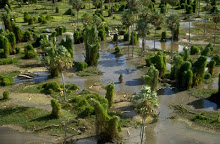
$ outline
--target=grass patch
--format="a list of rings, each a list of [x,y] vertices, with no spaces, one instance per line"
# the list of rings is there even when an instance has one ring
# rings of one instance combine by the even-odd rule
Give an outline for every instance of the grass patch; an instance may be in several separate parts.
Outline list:
[[[8,72],[0,74],[1,75],[5,77],[14,77],[20,74],[20,72],[18,71],[10,71],[12,72]]]
[[[1,59],[0,60],[0,65],[6,65],[18,63],[18,59],[12,58],[3,58]]]
[[[82,71],[76,72],[77,75],[81,77],[87,76],[91,76],[102,75],[102,72],[100,71],[95,67],[89,67],[87,68]]]
[[[39,84],[31,85],[30,84],[26,85],[19,86],[19,88],[15,89],[14,93],[15,92],[24,93],[41,93],[41,90],[39,88]]]
[[[205,89],[193,88],[189,90],[189,94],[194,97],[199,98],[207,98],[211,96],[213,94],[217,92],[217,90],[209,89]]]

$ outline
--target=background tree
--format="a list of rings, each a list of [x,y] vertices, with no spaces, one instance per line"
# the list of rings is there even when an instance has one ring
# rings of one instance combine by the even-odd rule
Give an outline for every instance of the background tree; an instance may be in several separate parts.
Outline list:
[[[151,15],[151,16],[150,20],[152,25],[154,25],[155,30],[154,35],[154,53],[155,51],[155,46],[156,36],[156,32],[157,28],[161,26],[164,22],[164,16],[162,15],[157,11],[155,12]]]
[[[217,24],[220,23],[220,13],[218,13],[213,16],[213,21],[215,24],[214,37],[214,46],[215,48],[216,38],[216,34]]]
[[[80,9],[82,8],[83,4],[82,0],[70,0],[71,5],[72,3],[72,8],[75,9],[76,9],[77,13],[77,27],[79,27],[79,23],[78,25],[79,21],[78,14]]]
[[[157,96],[156,92],[150,90],[152,89],[148,86],[146,86],[142,88],[138,94],[133,97],[135,105],[136,111],[141,115],[142,119],[141,136],[141,144],[142,144],[144,139],[145,125],[146,118],[152,116],[150,117],[155,117],[157,113],[156,109],[158,106],[159,105]]]
[[[65,83],[64,74],[63,76],[63,71],[72,67],[73,63],[73,61],[71,55],[66,48],[62,46],[60,46],[53,48],[49,48],[47,51],[47,55],[49,55],[45,58],[45,62],[50,72],[52,77],[60,76],[59,75],[60,72],[62,76],[63,85],[64,99],[66,100]]]
[[[207,20],[207,16],[209,12],[211,9],[211,7],[210,0],[205,0],[206,4],[206,6],[204,8],[205,12],[206,11],[205,15],[204,26],[204,37],[206,33],[206,23],[208,19]]]
[[[173,55],[173,47],[174,33],[175,29],[178,27],[179,23],[179,18],[176,14],[172,14],[168,17],[167,22],[168,26],[172,33],[172,37],[171,52],[171,61],[172,63]]]

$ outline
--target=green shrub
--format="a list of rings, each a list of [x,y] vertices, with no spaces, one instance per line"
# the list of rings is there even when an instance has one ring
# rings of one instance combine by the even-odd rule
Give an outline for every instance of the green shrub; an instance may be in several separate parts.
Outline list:
[[[20,47],[16,47],[15,50],[16,55],[17,54],[21,53],[21,48]]]
[[[25,31],[24,33],[24,38],[23,36],[24,39],[22,40],[26,42],[31,40],[32,36],[31,37],[31,32],[30,31]]]
[[[74,62],[74,66],[76,67],[77,71],[82,71],[88,67],[88,64],[85,62]]]
[[[59,7],[56,7],[56,13],[59,13]]]
[[[113,103],[115,93],[114,88],[115,88],[115,84],[113,83],[109,83],[111,84],[108,84],[105,86],[106,92],[105,98],[109,101],[108,102],[109,107],[111,107]]]
[[[10,44],[7,38],[5,36],[3,39],[3,42],[2,46],[4,50],[3,56],[4,58],[8,58],[8,57],[10,53]]]
[[[209,43],[206,47],[209,47],[212,52],[214,49],[213,44]]]
[[[7,77],[0,75],[0,84],[1,86],[5,86],[12,85],[14,83],[14,79],[11,77]]]
[[[134,45],[138,44],[138,36],[136,32],[132,32],[131,35],[130,44],[134,44]]]
[[[10,95],[8,91],[4,91],[3,94],[3,98],[4,100],[8,100],[10,97]]]
[[[33,25],[34,23],[34,18],[32,17],[31,16],[28,20],[28,25]]]
[[[109,6],[107,5],[105,5],[105,9],[109,9]]]
[[[106,39],[106,34],[104,29],[100,29],[98,33],[98,35],[102,42],[103,41]]]
[[[210,73],[206,73],[205,72],[204,79],[206,79],[206,80],[211,78],[211,74]]]
[[[12,25],[13,31],[14,33],[16,38],[16,42],[22,42],[24,33],[19,27],[14,24]]]
[[[209,56],[211,51],[210,47],[206,47],[202,50],[201,55],[205,56]]]
[[[6,35],[6,36],[10,44],[10,54],[14,54],[15,53],[16,39],[15,34],[12,32],[11,32]]]
[[[76,84],[66,84],[65,88],[66,86],[66,90],[71,91],[76,91],[80,89]]]
[[[199,54],[200,51],[199,47],[192,45],[190,49],[190,54],[192,55]]]
[[[79,44],[83,42],[83,38],[82,31],[80,29],[76,29],[74,32],[74,42],[75,44]]]
[[[130,36],[127,31],[124,35],[124,41],[129,41],[129,36]]]
[[[55,28],[55,30],[57,34],[57,36],[59,36],[63,34],[65,31],[66,33],[66,27],[62,26],[59,26]]]
[[[213,56],[211,60],[215,61],[216,63],[216,65],[220,65],[220,55],[217,55]]]
[[[167,37],[167,32],[165,31],[161,33],[161,41],[164,42],[166,41]]]
[[[197,114],[193,116],[192,121],[205,120],[207,120],[207,118],[203,113],[201,114]]]
[[[24,21],[25,23],[28,22],[29,18],[30,20],[30,14],[29,16],[28,12],[24,12]]]
[[[211,60],[208,65],[208,71],[212,76],[213,74],[214,68],[216,64],[217,63],[213,60]]]
[[[71,8],[67,10],[63,15],[70,15],[75,16],[75,13]]]
[[[41,91],[47,94],[51,94],[50,93],[51,90],[55,92],[61,92],[61,88],[59,84],[56,82],[50,82],[43,84],[39,87],[43,90]]]
[[[193,73],[194,71],[193,80],[193,85],[195,86],[199,85],[201,81],[203,81],[204,76],[205,72],[205,70],[207,63],[207,58],[203,56],[200,56],[197,61],[193,64],[194,67],[193,71],[194,69]]]
[[[60,118],[61,116],[61,106],[59,102],[55,99],[52,99],[51,102],[52,111],[51,116],[55,118]]]
[[[112,15],[112,10],[110,8],[108,11],[108,17],[111,17]]]
[[[117,42],[118,40],[118,34],[114,34],[113,39],[114,42]]]
[[[121,49],[117,46],[115,49],[115,54],[120,54],[121,53]]]
[[[193,12],[193,7],[190,5],[186,5],[186,14],[192,14]]]
[[[34,50],[33,46],[30,44],[29,44],[25,46],[24,49],[24,54],[25,54],[24,58],[29,59],[36,57],[37,54]]]
[[[5,65],[17,63],[17,60],[13,58],[2,58],[4,59],[0,59],[0,65]]]

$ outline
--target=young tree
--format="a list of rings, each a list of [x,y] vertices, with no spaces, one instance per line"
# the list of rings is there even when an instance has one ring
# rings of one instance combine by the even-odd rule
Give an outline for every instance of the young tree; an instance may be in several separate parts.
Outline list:
[[[51,77],[52,76],[54,77],[59,75],[60,72],[62,76],[63,85],[64,99],[66,100],[65,83],[64,74],[63,76],[63,71],[72,67],[73,63],[73,61],[71,55],[66,48],[62,46],[60,46],[53,48],[49,48],[47,51],[48,56],[45,58],[45,62],[47,66],[47,67],[51,73]]]
[[[151,88],[147,86],[146,86],[142,88],[138,94],[133,97],[135,105],[137,112],[141,115],[142,119],[141,136],[141,144],[143,144],[145,128],[145,122],[147,117],[155,117],[157,114],[156,108],[157,108],[159,104],[156,92],[152,91],[151,92]]]
[[[75,9],[76,9],[77,13],[77,27],[79,27],[79,23],[78,25],[79,21],[78,14],[80,9],[82,8],[83,4],[82,0],[70,0],[71,5],[72,3],[72,8]]]
[[[175,14],[173,14],[169,16],[167,20],[167,23],[169,28],[172,32],[172,37],[171,52],[171,61],[172,63],[173,55],[173,47],[174,33],[175,29],[178,27],[179,23],[179,17]]]
[[[156,36],[156,32],[157,28],[161,26],[164,22],[164,16],[162,15],[157,11],[155,12],[151,15],[151,19],[150,19],[152,26],[153,24],[155,29],[154,38],[154,54],[155,52],[155,46]]]
[[[214,38],[214,46],[215,48],[216,38],[216,34],[217,24],[220,23],[220,13],[218,13],[213,16],[213,21],[215,24]]]
[[[112,106],[115,93],[115,89],[114,91],[115,87],[115,84],[113,83],[109,83],[111,84],[108,84],[105,86],[106,92],[105,98],[108,100],[109,107],[111,107]]]
[[[151,87],[151,91],[157,91],[158,85],[159,71],[153,66],[155,65],[151,65],[151,66],[148,71],[146,75],[142,76],[142,77],[144,80],[146,85],[147,85]]]

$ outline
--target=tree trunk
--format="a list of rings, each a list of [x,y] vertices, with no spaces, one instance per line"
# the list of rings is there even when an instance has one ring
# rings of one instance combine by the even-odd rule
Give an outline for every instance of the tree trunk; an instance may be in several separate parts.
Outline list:
[[[134,34],[133,25],[132,27],[132,36],[133,34],[132,43],[132,58],[134,55]]]
[[[130,25],[128,28],[128,43],[129,41],[128,46],[128,60],[130,56],[130,45],[129,47],[130,43],[129,45],[130,41]]]
[[[78,15],[79,11],[77,9],[77,28],[79,28],[79,24],[78,21],[79,23],[78,19]]]
[[[142,49],[144,53],[145,47],[145,36],[143,36],[142,41]]]
[[[154,39],[154,55],[155,53],[155,47],[156,35],[156,29],[155,27]]]
[[[101,13],[103,16],[103,1],[101,0]]]
[[[89,0],[89,9],[91,13],[91,0]]]
[[[66,96],[65,85],[65,81],[64,76],[62,70],[61,72],[63,85],[63,88],[64,100],[66,100]]]
[[[205,15],[204,28],[204,37],[206,33],[206,27],[207,15],[207,11]]]
[[[216,33],[217,23],[217,21],[215,25],[214,38],[214,46],[215,48],[216,37]]]
[[[172,36],[171,49],[171,63],[172,65],[173,57],[173,45],[174,33],[174,28],[172,28]]]
[[[109,9],[111,9],[110,0],[109,0],[108,4],[109,2]]]
[[[198,2],[198,17],[200,17],[200,0]]]
[[[141,141],[141,144],[143,144],[144,140],[145,127],[145,122],[146,118],[144,118],[142,126]]]
[[[191,41],[190,32],[191,34],[190,22],[190,16],[189,19],[189,45]]]

